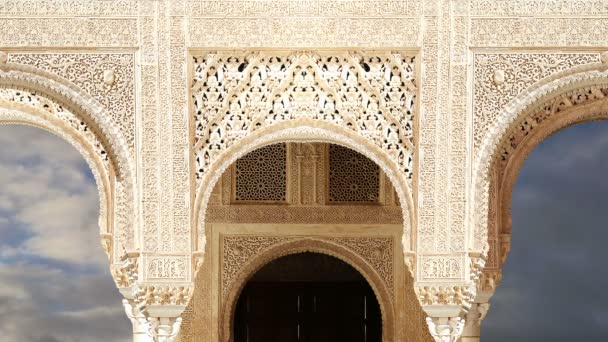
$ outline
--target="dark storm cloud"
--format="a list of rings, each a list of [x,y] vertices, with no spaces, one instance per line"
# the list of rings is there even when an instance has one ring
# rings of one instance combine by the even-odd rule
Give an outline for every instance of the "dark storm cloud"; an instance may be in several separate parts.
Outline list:
[[[73,147],[50,133],[34,128],[8,125],[0,128],[0,342],[88,342],[101,341],[118,342],[131,340],[131,329],[120,302],[121,298],[110,276],[107,259],[100,245],[98,224],[99,202],[95,182],[84,160]]]
[[[513,193],[511,251],[503,270],[503,281],[491,301],[492,307],[482,326],[482,340],[488,342],[598,341],[605,340],[608,335],[608,297],[604,288],[608,285],[608,272],[604,269],[608,256],[608,122],[582,124],[569,128],[550,137],[535,149],[523,166]]]

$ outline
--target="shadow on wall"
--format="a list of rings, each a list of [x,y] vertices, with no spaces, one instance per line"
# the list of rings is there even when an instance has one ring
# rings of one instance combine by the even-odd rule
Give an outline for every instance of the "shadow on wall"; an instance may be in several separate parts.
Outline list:
[[[608,204],[608,122],[592,122],[568,128],[553,135],[537,146],[523,166],[513,191],[511,251],[503,269],[503,280],[491,301],[492,307],[482,326],[482,340],[496,342],[518,341],[523,342],[553,342],[605,340],[608,333],[608,299],[605,288],[608,283],[608,275],[605,271],[605,264],[608,257],[607,240]]]
[[[130,323],[123,312],[121,297],[111,277],[107,259],[100,244],[98,223],[99,211],[99,197],[93,176],[86,162],[76,149],[60,138],[43,130],[26,126],[6,125],[0,127],[0,334],[3,342],[59,341],[63,342],[128,341],[132,339]]]

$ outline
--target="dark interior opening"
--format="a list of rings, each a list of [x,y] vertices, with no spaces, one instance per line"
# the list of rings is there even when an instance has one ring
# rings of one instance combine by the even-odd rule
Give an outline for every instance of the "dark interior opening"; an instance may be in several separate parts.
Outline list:
[[[234,321],[234,342],[382,342],[382,322],[380,308],[372,289],[363,276],[350,265],[334,257],[316,253],[299,253],[280,258],[269,263],[257,272],[244,287],[237,304]]]

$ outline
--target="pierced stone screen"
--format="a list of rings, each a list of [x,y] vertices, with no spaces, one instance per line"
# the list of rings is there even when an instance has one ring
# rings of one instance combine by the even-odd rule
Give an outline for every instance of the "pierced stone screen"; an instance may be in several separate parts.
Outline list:
[[[255,150],[236,161],[235,181],[235,201],[256,201],[279,202],[286,202],[287,193],[286,189],[287,179],[287,149],[286,144],[274,144]]]
[[[347,203],[357,202],[361,203],[378,202],[379,198],[380,178],[380,169],[375,163],[363,155],[351,149],[337,145],[330,145],[329,152],[329,202],[334,203]]]

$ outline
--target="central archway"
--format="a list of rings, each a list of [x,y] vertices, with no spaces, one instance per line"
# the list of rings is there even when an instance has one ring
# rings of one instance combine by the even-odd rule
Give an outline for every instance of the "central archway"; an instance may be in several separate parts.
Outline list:
[[[236,341],[233,334],[234,330],[234,321],[239,298],[247,284],[258,272],[268,264],[283,257],[305,253],[312,253],[321,254],[341,260],[358,272],[371,288],[379,306],[381,319],[382,341],[394,341],[394,309],[390,298],[390,294],[383,281],[365,259],[352,251],[338,244],[314,238],[302,238],[277,245],[256,256],[245,265],[239,273],[228,290],[225,303],[222,309],[220,331],[222,335],[220,341]]]
[[[235,342],[276,341],[330,341],[343,340],[365,342],[381,342],[382,336],[380,308],[373,290],[364,277],[351,266],[337,258],[317,253],[305,252],[282,257],[268,263],[252,276],[245,286],[239,297],[233,322],[233,338]]]
[[[211,194],[222,174],[239,158],[261,147],[282,142],[313,142],[330,143],[350,148],[362,154],[378,165],[394,186],[396,192],[400,202],[403,216],[403,227],[402,244],[407,266],[410,273],[414,275],[414,254],[416,250],[416,232],[411,228],[416,226],[414,221],[416,217],[414,199],[409,189],[404,175],[386,152],[379,147],[360,135],[337,125],[307,118],[303,118],[278,123],[256,131],[243,138],[220,154],[210,169],[201,180],[193,206],[195,208],[193,222],[197,222],[197,229],[193,230],[192,238],[195,264],[194,273],[198,272],[203,260],[206,242],[205,227],[205,216]]]

